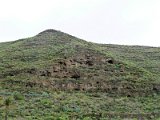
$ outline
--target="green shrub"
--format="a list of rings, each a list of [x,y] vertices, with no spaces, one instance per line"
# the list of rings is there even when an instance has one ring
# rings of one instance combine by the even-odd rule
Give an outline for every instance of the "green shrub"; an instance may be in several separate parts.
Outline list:
[[[43,119],[45,120],[55,120],[53,116],[49,116],[45,118]]]
[[[13,95],[14,99],[17,100],[24,100],[24,96],[20,93],[19,92],[15,92]]]

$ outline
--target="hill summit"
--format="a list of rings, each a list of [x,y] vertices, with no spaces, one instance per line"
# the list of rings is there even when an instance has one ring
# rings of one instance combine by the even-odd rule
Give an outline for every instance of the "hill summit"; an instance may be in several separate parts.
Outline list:
[[[54,33],[61,32],[53,29],[48,29],[46,30],[45,30],[39,33],[40,34],[50,33]]]

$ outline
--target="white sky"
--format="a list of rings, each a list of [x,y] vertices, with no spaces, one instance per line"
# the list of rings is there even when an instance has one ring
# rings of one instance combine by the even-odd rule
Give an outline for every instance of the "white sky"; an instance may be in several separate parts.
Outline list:
[[[54,29],[62,31],[86,40],[99,43],[114,44],[141,45],[156,46],[160,46],[160,0],[0,0],[0,42],[15,40],[22,38],[29,37],[33,36],[46,29]]]

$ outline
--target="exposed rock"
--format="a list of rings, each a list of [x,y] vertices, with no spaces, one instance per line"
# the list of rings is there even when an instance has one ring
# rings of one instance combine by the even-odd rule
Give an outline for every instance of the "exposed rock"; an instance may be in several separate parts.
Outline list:
[[[94,65],[93,61],[91,60],[87,60],[86,63],[87,65],[92,66]]]
[[[108,58],[107,61],[108,63],[113,64],[114,64],[114,60],[112,58]]]
[[[154,91],[158,93],[160,92],[160,85],[153,85],[153,91]]]

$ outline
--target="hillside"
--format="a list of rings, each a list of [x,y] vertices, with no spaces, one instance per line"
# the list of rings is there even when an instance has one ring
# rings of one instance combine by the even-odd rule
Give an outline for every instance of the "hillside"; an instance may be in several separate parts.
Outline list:
[[[13,42],[1,43],[0,46],[0,91],[1,100],[0,118],[4,116],[4,100],[9,97],[12,101],[11,106],[13,105],[8,115],[10,119],[44,119],[48,120],[57,119],[101,119],[109,117],[133,118],[139,117],[138,114],[147,119],[156,118],[160,112],[160,100],[160,48],[136,46],[127,46],[113,45],[97,44],[85,41],[65,33],[50,29],[42,32],[33,37],[18,40]]]

